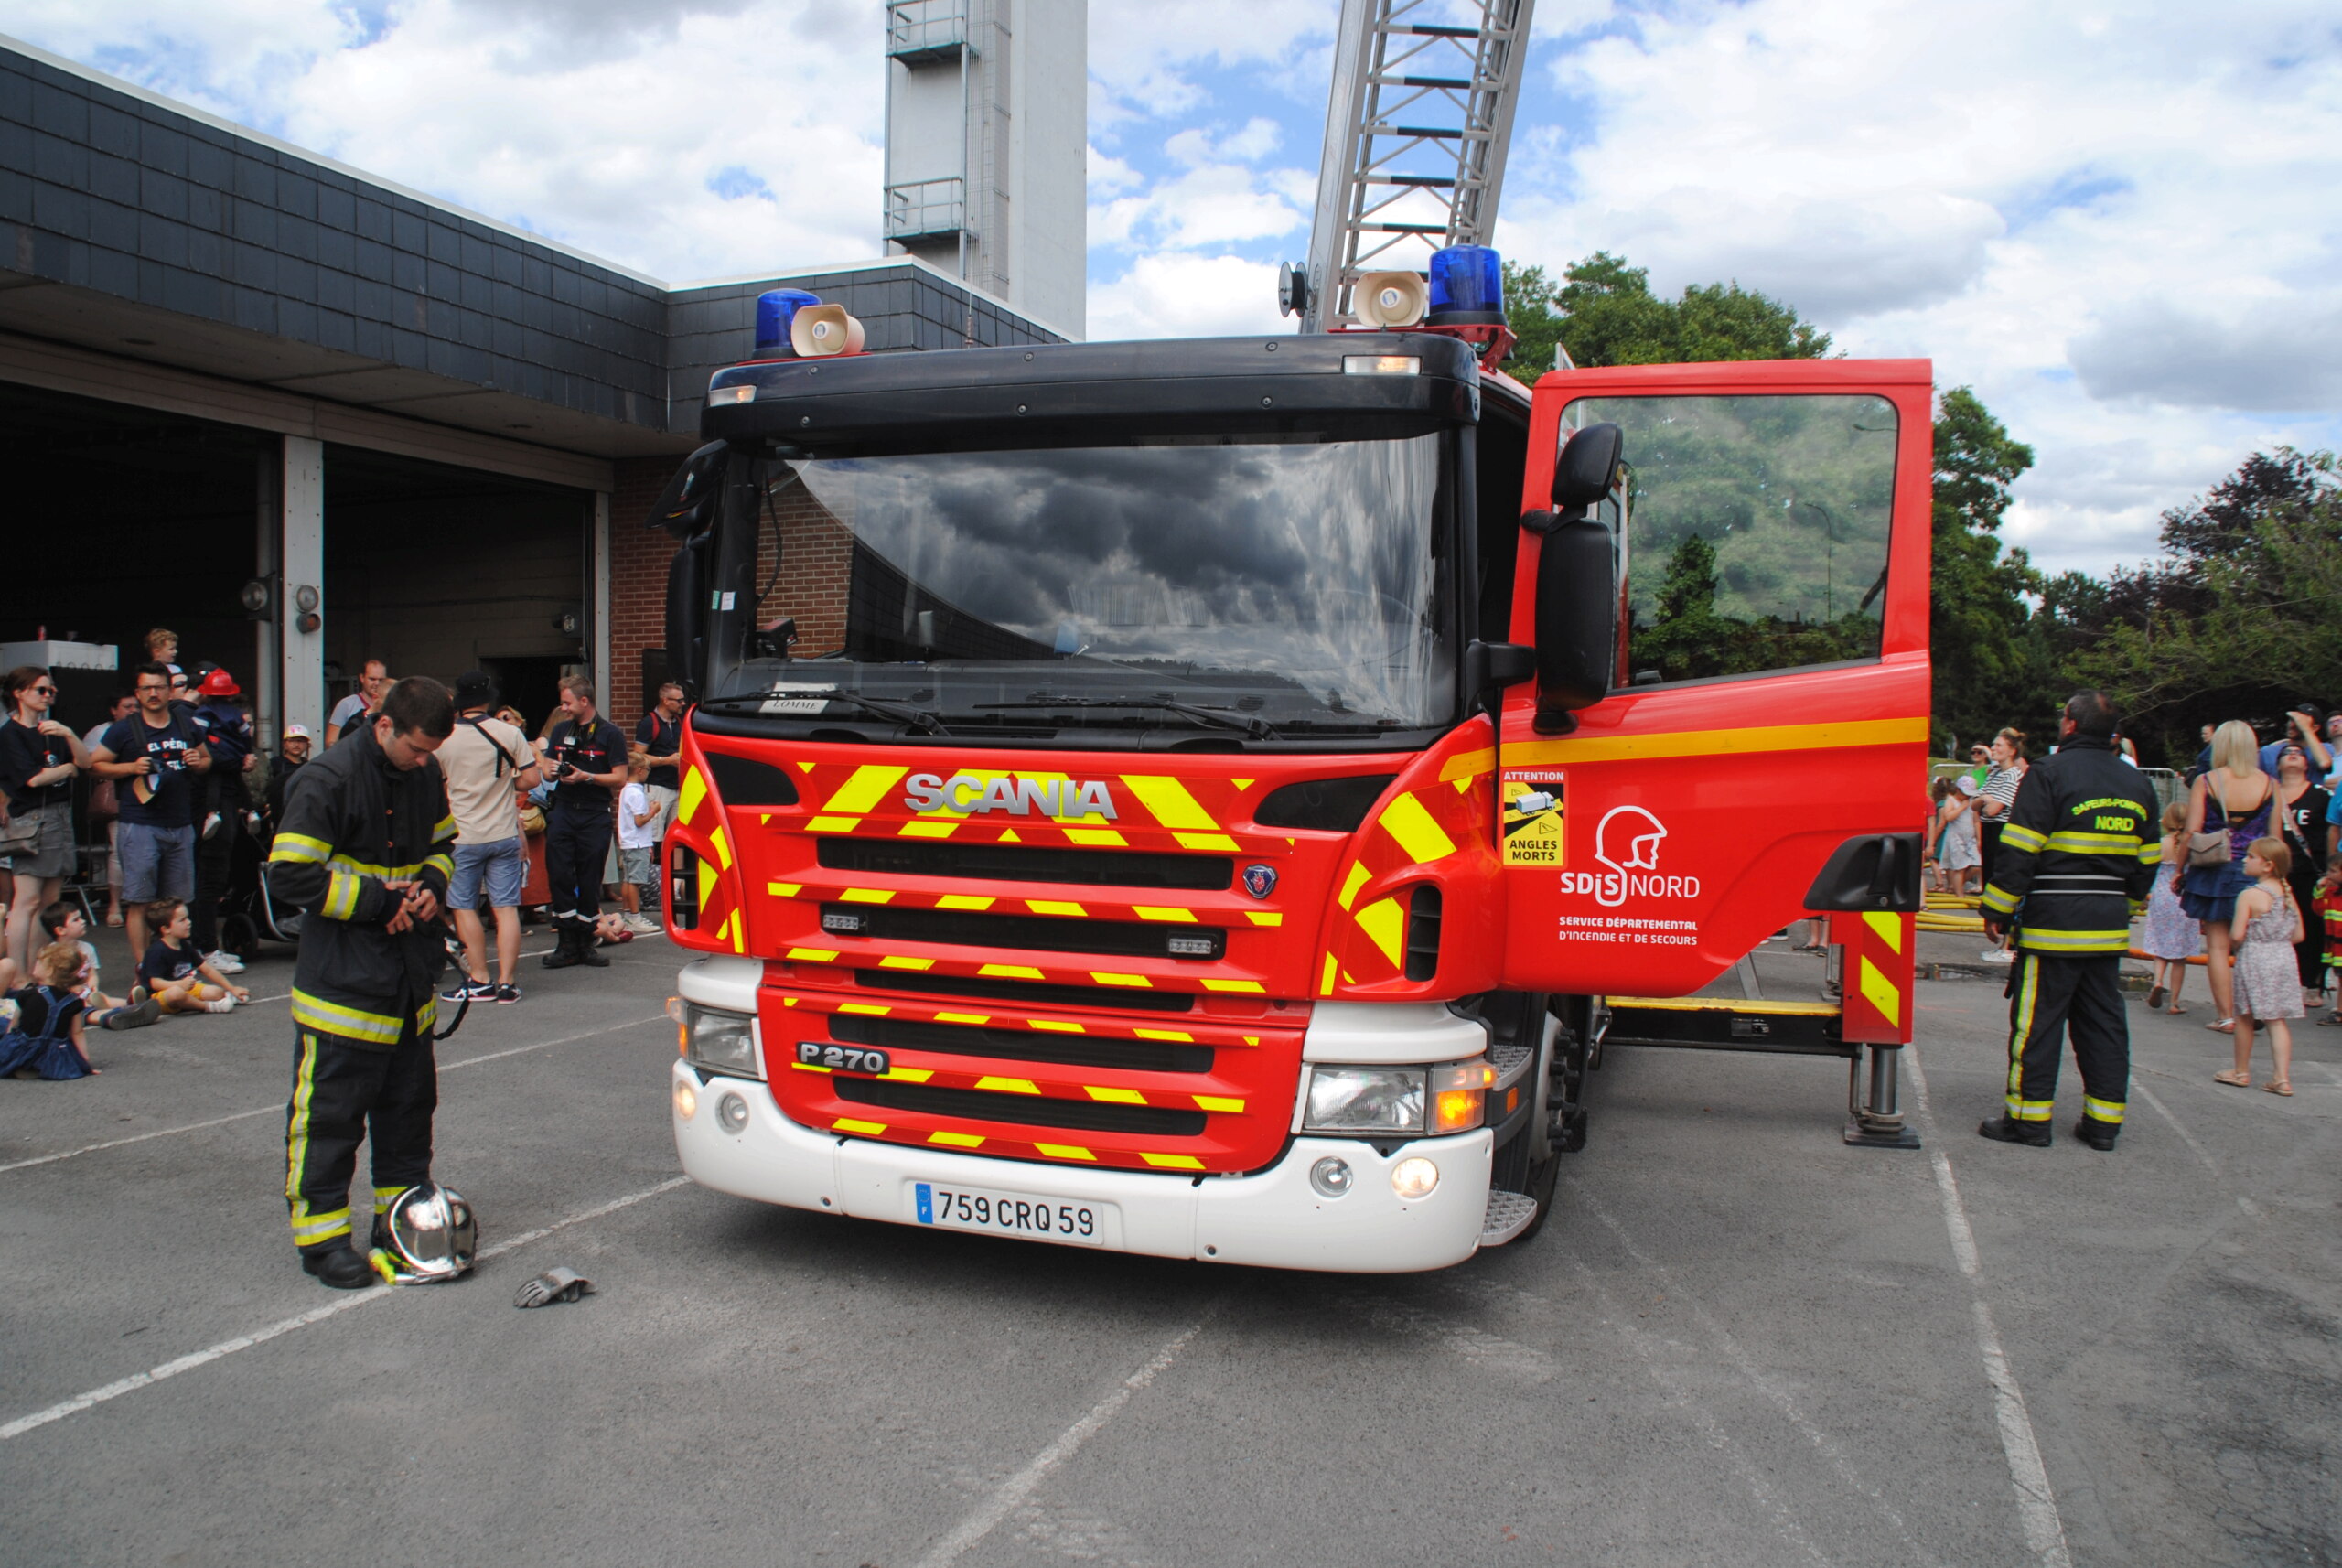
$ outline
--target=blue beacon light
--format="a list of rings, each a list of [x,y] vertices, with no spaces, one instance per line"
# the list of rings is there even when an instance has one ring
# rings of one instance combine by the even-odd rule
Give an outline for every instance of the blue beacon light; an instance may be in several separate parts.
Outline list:
[[[818,296],[805,290],[784,288],[762,293],[757,300],[755,342],[752,359],[760,360],[794,357],[790,336],[792,320],[800,309],[822,304]]]
[[[1504,321],[1500,257],[1495,250],[1486,246],[1465,244],[1447,247],[1435,252],[1430,259],[1428,298],[1425,320],[1427,325],[1501,325]]]

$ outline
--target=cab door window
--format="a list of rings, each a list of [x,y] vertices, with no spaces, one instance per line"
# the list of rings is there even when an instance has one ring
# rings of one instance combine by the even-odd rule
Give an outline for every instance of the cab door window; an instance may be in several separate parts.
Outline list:
[[[1610,421],[1623,428],[1628,503],[1624,541],[1631,624],[1621,677],[1640,685],[1730,677],[1874,660],[1882,645],[1897,422],[1893,403],[1870,394],[1597,397],[1573,401],[1564,416],[1574,428]]]

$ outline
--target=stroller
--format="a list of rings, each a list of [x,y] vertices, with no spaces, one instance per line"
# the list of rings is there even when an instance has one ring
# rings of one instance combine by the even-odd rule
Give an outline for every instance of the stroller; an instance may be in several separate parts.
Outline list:
[[[220,935],[222,947],[248,962],[257,955],[263,941],[297,945],[303,916],[299,908],[275,906],[270,896],[263,870],[274,835],[273,824],[263,816],[256,831],[238,833],[231,851],[227,890],[220,902]]]

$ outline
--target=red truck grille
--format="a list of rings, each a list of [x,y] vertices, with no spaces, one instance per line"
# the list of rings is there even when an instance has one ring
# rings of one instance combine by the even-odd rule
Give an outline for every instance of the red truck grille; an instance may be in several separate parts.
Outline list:
[[[1302,1030],[1246,1018],[1110,1016],[1099,1011],[1144,995],[1093,994],[1080,1015],[982,1001],[827,992],[767,985],[762,1011],[765,1055],[776,1101],[801,1124],[855,1136],[1002,1157],[1191,1174],[1258,1169],[1274,1161],[1284,1142],[1298,1071]],[[800,1042],[870,1046],[888,1052],[890,1070],[881,1078],[839,1072],[796,1061]]]

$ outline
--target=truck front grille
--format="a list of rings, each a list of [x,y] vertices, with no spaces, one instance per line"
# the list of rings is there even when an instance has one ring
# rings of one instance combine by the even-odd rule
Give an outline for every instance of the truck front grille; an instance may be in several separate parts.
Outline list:
[[[855,837],[822,838],[817,852],[819,865],[827,869],[971,880],[1026,882],[1201,891],[1225,890],[1232,884],[1233,860],[1225,856],[912,841]]]
[[[944,1088],[882,1079],[838,1076],[832,1090],[840,1101],[918,1114],[1086,1132],[1123,1133],[1154,1137],[1193,1137],[1203,1133],[1208,1120],[1205,1112],[1065,1100],[1011,1093]]]
[[[951,1025],[918,1020],[838,1014],[830,1016],[830,1036],[837,1042],[995,1059],[1029,1061],[1111,1069],[1206,1075],[1212,1070],[1215,1054],[1209,1046],[1035,1032],[1023,1030]]]
[[[874,990],[963,996],[1043,1006],[1081,1009],[1183,1013],[1192,1010],[1196,1000],[1193,993],[1098,987],[928,973],[899,970],[869,968],[854,971],[856,985]]]
[[[825,932],[857,935],[878,940],[912,941],[995,949],[1211,961],[1226,956],[1226,932],[1219,928],[1192,923],[1166,923],[983,913],[955,910],[827,903],[821,907],[822,926]]]

